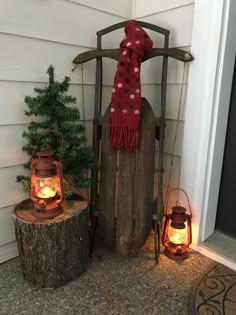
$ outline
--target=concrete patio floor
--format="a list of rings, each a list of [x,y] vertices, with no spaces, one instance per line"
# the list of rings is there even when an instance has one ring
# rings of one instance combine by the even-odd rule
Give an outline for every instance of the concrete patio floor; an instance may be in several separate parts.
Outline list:
[[[114,252],[109,251],[100,246],[95,251],[87,271],[82,276],[63,287],[55,289],[37,289],[32,287],[23,279],[19,264],[19,257],[0,265],[0,315],[99,315],[127,315],[131,314],[140,315],[187,315],[188,296],[191,285],[196,278],[212,264],[212,260],[198,253],[191,250],[188,260],[178,262],[169,260],[162,252],[158,266],[154,260],[152,235],[143,248],[138,254],[133,254],[126,257],[121,257]]]

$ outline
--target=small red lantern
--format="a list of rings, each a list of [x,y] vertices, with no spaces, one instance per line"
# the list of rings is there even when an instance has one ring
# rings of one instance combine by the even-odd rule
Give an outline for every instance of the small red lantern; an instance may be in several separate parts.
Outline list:
[[[185,191],[179,188],[173,188],[169,193],[167,198],[165,214],[165,221],[162,242],[165,247],[165,251],[164,252],[166,256],[174,260],[183,260],[187,258],[188,254],[187,250],[192,241],[191,222],[192,214],[188,196]],[[168,213],[168,200],[171,192],[176,190],[180,190],[186,195],[188,203],[189,209],[189,213],[190,214],[186,213],[187,209],[180,205],[178,201],[176,202],[176,206],[173,207],[171,213]]]
[[[52,218],[60,214],[62,211],[61,203],[64,201],[64,191],[63,182],[62,167],[62,163],[53,159],[54,153],[52,152],[39,152],[35,154],[39,157],[31,161],[31,183],[30,198],[34,203],[34,207],[33,212],[34,216],[47,219]],[[45,133],[51,132],[50,130]]]

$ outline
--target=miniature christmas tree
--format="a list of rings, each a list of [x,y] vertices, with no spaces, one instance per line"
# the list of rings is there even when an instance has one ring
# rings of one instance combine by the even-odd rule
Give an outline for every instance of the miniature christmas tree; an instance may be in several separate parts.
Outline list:
[[[65,182],[65,189],[67,196],[79,188],[89,188],[92,180],[88,176],[88,171],[96,168],[96,159],[92,148],[86,145],[87,140],[85,136],[85,128],[80,122],[80,114],[79,109],[71,105],[76,103],[76,98],[67,95],[70,79],[68,76],[61,82],[56,81],[54,75],[54,69],[51,65],[47,71],[49,78],[48,86],[41,88],[35,88],[34,90],[37,95],[35,97],[25,96],[25,102],[29,108],[24,112],[28,116],[40,116],[39,120],[31,122],[28,127],[28,131],[23,132],[22,136],[26,139],[27,144],[23,146],[22,150],[28,154],[29,160],[24,166],[26,169],[30,169],[30,160],[37,156],[31,156],[35,153],[35,147],[39,138],[44,130],[55,130],[63,136],[64,142],[63,150],[61,153],[61,139],[57,134],[52,132],[44,135],[39,142],[37,146],[37,151],[50,151],[55,152],[55,159],[62,161],[63,167],[63,174]],[[24,191],[30,191],[30,176],[19,175],[16,182],[20,182]]]

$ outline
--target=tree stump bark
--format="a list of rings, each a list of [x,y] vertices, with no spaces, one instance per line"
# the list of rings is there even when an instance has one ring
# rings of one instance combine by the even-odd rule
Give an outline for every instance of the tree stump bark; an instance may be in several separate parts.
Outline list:
[[[89,221],[87,203],[79,201],[66,201],[62,204],[63,208],[63,213],[52,219],[42,219],[34,217],[32,212],[33,208],[33,202],[28,199],[18,204],[13,211],[13,219],[15,227],[15,233],[20,259],[20,263],[23,275],[28,282],[37,287],[46,287],[55,288],[63,285],[72,280],[77,278],[81,273],[87,269],[89,257],[88,222]]]

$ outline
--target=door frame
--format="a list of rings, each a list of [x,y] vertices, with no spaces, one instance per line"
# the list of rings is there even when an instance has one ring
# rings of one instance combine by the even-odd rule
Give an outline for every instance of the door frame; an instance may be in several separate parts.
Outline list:
[[[181,186],[188,192],[192,204],[193,212],[193,246],[199,251],[199,245],[214,233],[221,174],[228,115],[230,100],[236,45],[236,41],[234,25],[236,16],[236,0],[195,0],[195,4],[192,41],[192,53],[195,59],[190,65],[188,83],[185,117],[182,162],[180,182]]]

